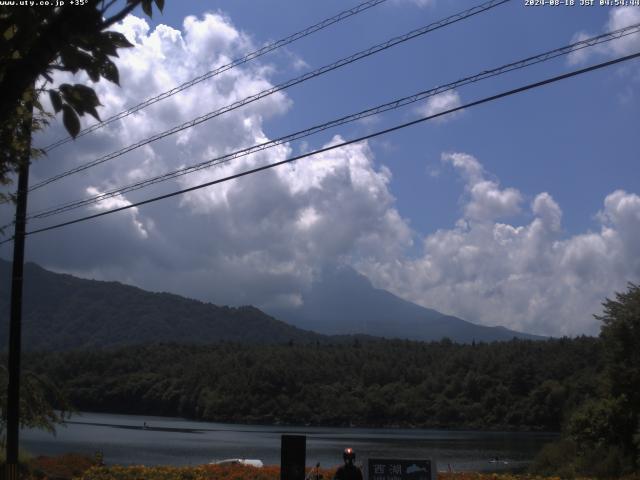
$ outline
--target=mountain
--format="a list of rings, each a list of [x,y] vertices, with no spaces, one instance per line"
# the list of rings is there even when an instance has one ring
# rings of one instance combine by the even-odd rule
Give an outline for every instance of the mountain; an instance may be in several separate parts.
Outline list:
[[[294,326],[326,334],[345,334],[360,333],[375,336],[427,341],[437,341],[445,337],[460,343],[509,340],[515,337],[522,339],[543,339],[544,337],[517,332],[500,326],[492,327],[482,326],[420,306],[400,298],[385,290],[374,288],[368,279],[351,268],[342,266],[326,269],[322,274],[302,296],[302,302],[299,307],[288,309],[273,309],[268,312]]]
[[[387,291],[374,288],[367,278],[348,267],[329,269],[304,293],[302,306],[296,309],[271,311],[270,315],[252,306],[234,308],[206,303],[167,293],[154,293],[120,283],[81,279],[70,275],[50,272],[32,263],[26,263],[23,314],[23,349],[28,350],[58,350],[99,348],[168,342],[204,344],[225,341],[261,344],[294,342],[298,343],[354,341],[349,335],[359,334],[364,341],[369,336],[429,341],[447,337],[456,342],[509,340],[513,338],[534,339],[543,338],[498,327],[485,327],[405,301]],[[5,320],[0,328],[0,351],[7,345],[11,263],[0,260],[0,314]]]
[[[235,308],[217,306],[167,293],[153,293],[119,283],[80,279],[69,275],[50,272],[32,263],[26,263],[23,311],[23,349],[28,350],[57,350],[101,348],[138,344],[175,342],[204,344],[221,341],[241,341],[245,343],[274,343],[327,341],[326,337],[288,325],[251,306]],[[0,260],[0,315],[3,320],[0,326],[0,351],[7,346],[11,268],[11,263]]]

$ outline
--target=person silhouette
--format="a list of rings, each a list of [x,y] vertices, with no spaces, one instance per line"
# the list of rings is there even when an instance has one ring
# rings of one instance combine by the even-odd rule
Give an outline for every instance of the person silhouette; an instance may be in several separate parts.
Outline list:
[[[343,457],[345,464],[338,468],[334,476],[334,480],[363,480],[363,476],[361,470],[354,464],[355,460],[355,453],[352,448],[346,448],[343,453]]]

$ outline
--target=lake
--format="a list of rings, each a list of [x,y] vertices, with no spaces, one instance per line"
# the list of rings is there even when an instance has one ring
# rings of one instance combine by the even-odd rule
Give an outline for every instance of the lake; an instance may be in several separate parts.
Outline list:
[[[199,422],[177,418],[94,413],[81,413],[73,416],[64,427],[58,427],[56,436],[37,430],[24,430],[21,434],[21,445],[34,455],[54,455],[69,452],[92,454],[102,450],[106,464],[183,465],[196,465],[227,458],[259,458],[266,464],[280,464],[280,439],[282,434],[302,434],[307,436],[307,465],[311,466],[318,462],[325,468],[342,463],[341,453],[348,446],[355,448],[358,463],[370,457],[382,458],[435,459],[439,470],[444,471],[450,464],[454,471],[492,471],[515,470],[526,467],[543,445],[557,438],[557,434],[499,432],[430,430],[426,429],[394,429],[260,426]]]

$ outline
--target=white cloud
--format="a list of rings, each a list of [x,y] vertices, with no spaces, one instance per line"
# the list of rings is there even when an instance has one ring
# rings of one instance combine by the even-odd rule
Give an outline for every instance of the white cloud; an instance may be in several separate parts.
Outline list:
[[[601,44],[593,46],[572,51],[567,57],[567,62],[571,65],[578,65],[586,63],[590,56],[597,52],[602,52],[603,48]],[[585,32],[577,32],[571,39],[571,44],[575,43],[580,42],[592,37],[593,35],[589,34]]]
[[[224,304],[276,304],[300,302],[299,288],[310,281],[314,268],[354,255],[390,256],[411,244],[412,232],[394,208],[394,197],[389,193],[390,170],[376,166],[369,145],[364,142],[185,195],[112,215],[33,238],[30,248],[31,259],[52,268],[100,278],[125,279],[146,288],[171,291]],[[100,113],[104,118],[157,92],[162,92],[254,48],[245,35],[220,14],[208,14],[201,18],[187,17],[182,31],[161,25],[152,30],[144,20],[129,16],[118,28],[137,46],[121,52],[118,61],[122,88],[103,82],[94,85],[104,106]],[[293,104],[285,94],[278,93],[201,125],[162,140],[35,192],[30,200],[34,210],[89,195],[267,140],[263,127],[268,118],[285,113]],[[253,62],[208,80],[55,151],[32,169],[34,182],[272,86],[270,66]],[[285,159],[293,153],[287,144],[207,170],[203,170],[148,189],[113,198],[92,208],[89,213],[127,205],[152,195],[191,186],[263,164]],[[57,121],[37,142],[44,145],[64,134]],[[338,135],[330,143],[343,141]]]
[[[450,163],[456,168],[460,170],[461,174],[466,180],[466,189],[469,199],[465,207],[465,211],[467,218],[475,220],[487,220],[510,216],[520,212],[521,194],[513,188],[501,189],[496,181],[486,180],[484,177],[485,173],[479,162],[472,156],[460,153],[447,153],[442,156],[443,162]]]
[[[637,52],[640,48],[640,34],[635,33],[604,43],[572,52],[568,57],[568,63],[571,65],[583,64],[590,58],[595,55],[606,56],[622,56]],[[632,25],[640,23],[640,9],[636,7],[617,7],[610,10],[608,20],[603,29],[603,33],[620,29]],[[584,40],[593,36],[594,34],[583,32],[577,32],[572,39],[572,43]]]
[[[131,206],[132,202],[128,201],[123,195],[117,195],[106,199],[98,203],[91,205],[90,208],[96,212],[104,212],[109,210],[121,208],[126,209],[127,214],[130,218],[133,226],[140,238],[145,239],[149,238],[149,230],[153,225],[152,220],[148,218],[146,227],[143,222],[139,220],[139,209],[136,207],[126,208]],[[88,187],[86,190],[87,195],[93,197],[103,195],[103,193],[94,187]]]
[[[454,90],[450,90],[429,98],[426,102],[417,109],[419,114],[425,116],[429,116],[460,106],[462,103],[458,92]],[[437,117],[435,120],[439,122],[445,122],[451,120],[457,116],[461,111],[448,114],[441,117]]]
[[[454,153],[443,155],[444,160],[454,166],[465,182],[464,215],[453,228],[440,230],[424,237],[422,253],[416,258],[368,259],[358,264],[359,269],[377,284],[415,302],[488,325],[502,325],[519,330],[553,335],[588,333],[598,333],[598,323],[591,315],[600,312],[600,303],[614,292],[625,290],[627,281],[637,281],[640,277],[640,248],[637,239],[640,235],[640,196],[622,191],[616,191],[605,198],[603,210],[598,214],[600,231],[563,237],[561,225],[562,211],[548,192],[537,194],[530,205],[531,222],[520,225],[498,222],[497,218],[516,214],[523,195],[515,189],[499,189],[497,182],[486,180],[486,173],[476,158],[466,154]]]
[[[412,255],[415,234],[397,210],[390,189],[391,171],[377,164],[369,144],[362,142],[230,182],[66,228],[29,237],[29,256],[45,266],[94,278],[126,281],[149,289],[166,290],[223,304],[296,305],[301,301],[300,291],[326,263],[348,262],[372,278],[375,283],[413,301],[477,322],[548,334],[595,332],[597,324],[592,318],[603,298],[640,277],[640,196],[619,190],[607,196],[597,217],[598,231],[565,237],[562,228],[562,210],[549,193],[540,193],[527,204],[527,196],[514,188],[501,186],[471,154],[444,153],[440,171],[452,168],[463,179],[462,216],[452,228],[439,230],[422,238],[419,256]],[[103,81],[95,85],[104,107],[100,113],[105,117],[220,65],[253,48],[248,37],[221,14],[186,19],[182,32],[163,25],[151,30],[144,20],[129,16],[119,28],[137,45],[118,58],[122,89]],[[285,94],[279,93],[33,193],[29,199],[33,211],[78,198],[82,194],[92,194],[267,140],[265,121],[286,112],[293,104]],[[31,170],[35,182],[271,86],[269,65],[249,64],[206,81],[53,152]],[[194,185],[266,163],[282,160],[292,154],[290,145],[282,145],[210,170],[204,170],[149,189],[116,197],[88,212],[128,205],[149,196]],[[58,120],[37,142],[44,145],[64,135]],[[456,94],[434,100],[423,108],[443,108],[460,102]],[[528,223],[516,224],[512,216],[530,216]],[[11,212],[0,209],[5,224]],[[329,144],[343,140],[337,134]]]

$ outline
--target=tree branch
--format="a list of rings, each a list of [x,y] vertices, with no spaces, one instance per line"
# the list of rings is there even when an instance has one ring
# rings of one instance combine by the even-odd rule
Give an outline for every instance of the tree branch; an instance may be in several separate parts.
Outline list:
[[[112,0],[108,2],[106,6],[104,4],[104,0],[103,0],[101,10],[101,14],[104,15],[111,6],[117,2],[117,0]]]
[[[102,30],[103,30],[120,21],[126,17],[130,13],[141,3],[141,0],[134,0],[134,1],[121,10],[120,12],[105,20],[102,24]]]

